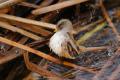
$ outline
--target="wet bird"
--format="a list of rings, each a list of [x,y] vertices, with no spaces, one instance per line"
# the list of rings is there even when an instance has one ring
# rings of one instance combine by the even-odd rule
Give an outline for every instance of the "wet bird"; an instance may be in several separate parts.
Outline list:
[[[74,59],[78,56],[80,49],[78,45],[74,39],[73,37],[74,29],[73,31],[73,26],[71,21],[67,19],[63,19],[59,21],[58,20],[57,26],[57,30],[55,34],[50,38],[49,46],[52,51],[56,54],[61,57],[69,58],[70,59]]]

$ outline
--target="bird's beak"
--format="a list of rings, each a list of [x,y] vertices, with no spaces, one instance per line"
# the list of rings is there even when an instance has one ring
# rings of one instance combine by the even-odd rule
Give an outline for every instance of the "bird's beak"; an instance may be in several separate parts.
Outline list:
[[[57,32],[58,30],[59,29],[55,28],[54,32]]]

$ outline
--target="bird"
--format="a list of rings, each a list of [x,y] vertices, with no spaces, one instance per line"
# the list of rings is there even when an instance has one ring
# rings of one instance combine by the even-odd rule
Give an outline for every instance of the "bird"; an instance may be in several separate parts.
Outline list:
[[[67,19],[61,19],[56,25],[56,31],[52,37],[50,38],[49,45],[50,49],[57,55],[60,57],[63,57],[71,59],[75,59],[79,54],[80,50],[79,46],[76,42],[73,36],[73,34],[76,32],[73,30],[73,26],[71,21]]]

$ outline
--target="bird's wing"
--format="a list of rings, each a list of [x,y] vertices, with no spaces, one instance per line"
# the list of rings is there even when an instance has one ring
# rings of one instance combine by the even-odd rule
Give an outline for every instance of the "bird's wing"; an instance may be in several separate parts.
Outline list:
[[[75,57],[71,56],[68,51],[67,42],[66,40],[65,42],[61,44],[62,52],[62,56],[70,59],[75,59]]]
[[[68,56],[69,59],[70,57],[74,59],[77,55],[78,57],[79,52],[79,48],[75,42],[74,38],[73,37],[70,33],[67,33],[67,35],[68,41],[67,39],[63,45],[66,45],[62,48],[65,50],[63,50],[64,52],[64,56]]]

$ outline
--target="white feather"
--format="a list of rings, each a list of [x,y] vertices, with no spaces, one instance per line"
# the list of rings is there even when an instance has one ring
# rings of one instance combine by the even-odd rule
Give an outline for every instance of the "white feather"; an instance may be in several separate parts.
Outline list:
[[[68,51],[66,47],[67,47],[67,43],[65,43],[70,41],[71,43],[70,36],[69,37],[68,32],[71,32],[73,30],[71,21],[70,21],[66,19],[63,19],[61,20],[57,23],[57,26],[61,27],[63,29],[61,29],[53,35],[50,39],[49,46],[52,50],[53,52],[59,56],[73,59],[73,57],[71,57],[68,53]]]
[[[62,54],[63,50],[62,52],[62,46],[60,46],[64,43],[65,43],[66,40],[68,40],[68,37],[64,36],[67,34],[62,31],[58,31],[60,32],[56,32],[50,39],[49,47],[51,48],[53,52],[55,52],[57,55],[62,56],[63,56]]]

